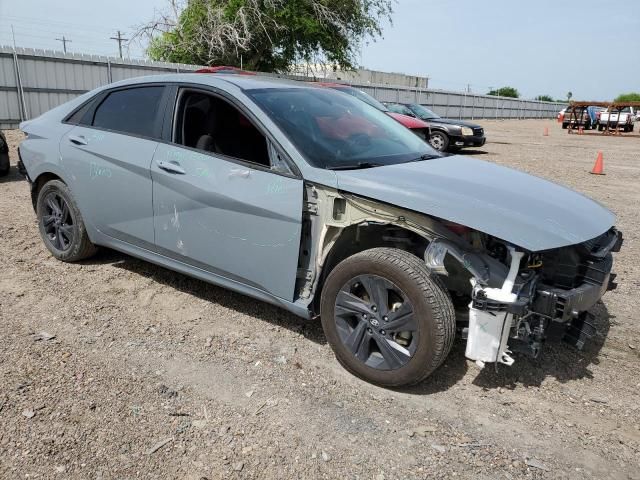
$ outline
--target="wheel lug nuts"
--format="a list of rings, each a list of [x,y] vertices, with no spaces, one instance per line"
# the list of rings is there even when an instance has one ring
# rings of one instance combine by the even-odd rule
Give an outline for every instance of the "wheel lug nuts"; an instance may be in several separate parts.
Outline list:
[[[370,328],[367,329],[368,333],[372,333],[372,329]]]
[[[375,313],[377,311],[377,307],[374,305],[373,307],[372,305],[372,309]]]
[[[380,332],[382,335],[386,335],[386,334],[385,330],[380,330]]]
[[[389,317],[385,316],[383,317],[383,321],[388,322],[388,318]]]

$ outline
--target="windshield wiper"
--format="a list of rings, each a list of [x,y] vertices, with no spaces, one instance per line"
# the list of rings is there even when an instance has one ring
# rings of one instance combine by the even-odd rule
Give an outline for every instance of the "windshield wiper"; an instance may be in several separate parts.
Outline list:
[[[406,163],[416,162],[425,160],[429,160],[433,159],[440,158],[443,156],[439,154],[424,154],[419,157],[405,162]]]
[[[364,169],[377,167],[384,166],[381,164],[369,162],[359,162],[355,164],[336,165],[336,166],[327,167],[328,170],[347,170]]]

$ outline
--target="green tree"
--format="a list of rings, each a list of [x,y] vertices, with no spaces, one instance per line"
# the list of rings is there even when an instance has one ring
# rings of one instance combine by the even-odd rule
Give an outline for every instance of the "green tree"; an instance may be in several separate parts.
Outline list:
[[[547,95],[540,95],[536,97],[535,100],[549,102],[554,102],[554,100],[551,96]]]
[[[573,94],[570,90],[567,94],[567,101],[570,101],[572,99],[573,95]]]
[[[140,27],[136,35],[145,35],[149,38],[148,55],[155,60],[204,65],[243,65],[246,69],[275,72],[283,72],[297,62],[322,63],[345,69],[357,67],[357,60],[362,43],[382,35],[382,21],[391,21],[393,0],[169,0],[168,13],[160,13],[149,23]]]
[[[615,102],[640,102],[640,93],[632,92],[628,93],[622,94],[617,97],[616,96]]]
[[[508,97],[515,98],[519,98],[520,94],[516,88],[506,86],[508,87],[503,87],[496,89],[491,90],[487,95],[498,96]]]

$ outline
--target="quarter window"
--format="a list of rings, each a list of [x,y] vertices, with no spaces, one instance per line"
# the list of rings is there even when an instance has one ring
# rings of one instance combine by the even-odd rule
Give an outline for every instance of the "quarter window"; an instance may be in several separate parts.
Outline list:
[[[85,117],[87,113],[92,107],[95,99],[91,99],[93,100],[89,101],[84,105],[67,118],[66,122],[72,124],[76,125],[81,124],[86,125],[88,121]]]
[[[157,116],[164,88],[160,86],[140,87],[116,91],[109,94],[95,110],[92,126],[135,135],[150,137],[157,137]]]

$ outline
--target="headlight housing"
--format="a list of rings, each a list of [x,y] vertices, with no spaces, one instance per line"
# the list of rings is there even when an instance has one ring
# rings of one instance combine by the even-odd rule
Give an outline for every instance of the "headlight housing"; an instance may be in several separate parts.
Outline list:
[[[473,136],[473,131],[471,128],[467,127],[462,127],[461,129],[463,137],[464,136]]]

